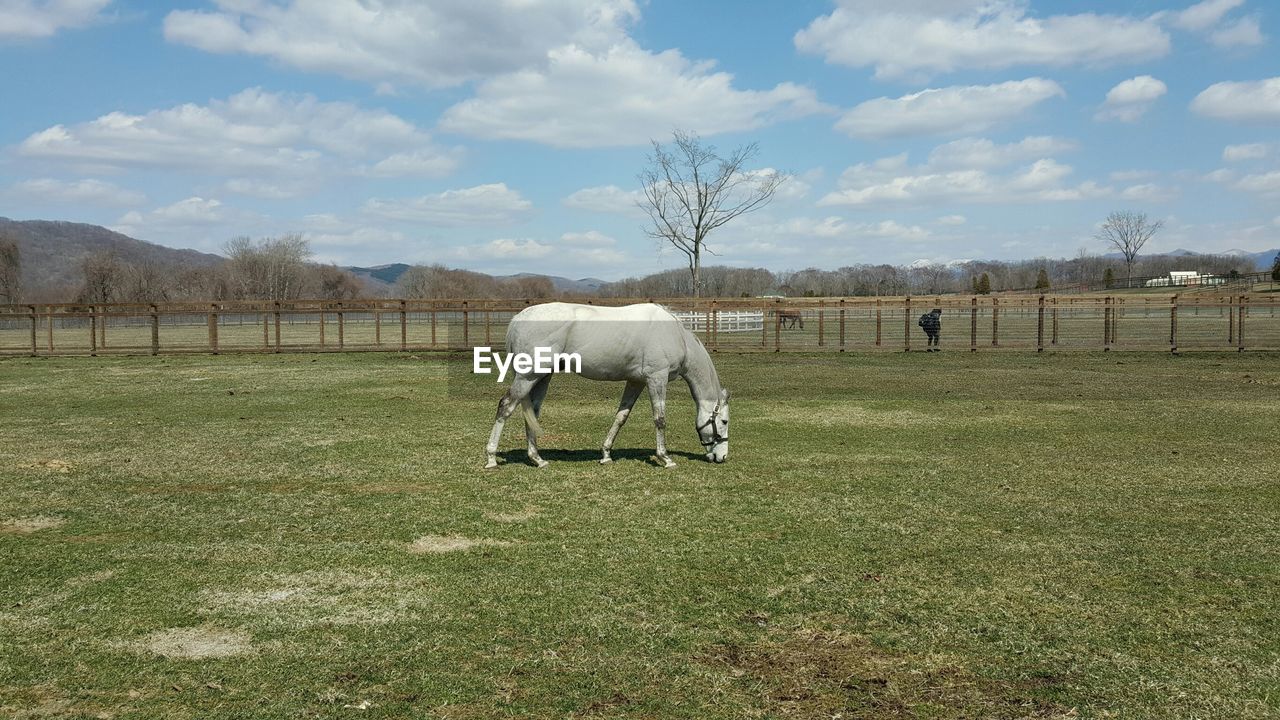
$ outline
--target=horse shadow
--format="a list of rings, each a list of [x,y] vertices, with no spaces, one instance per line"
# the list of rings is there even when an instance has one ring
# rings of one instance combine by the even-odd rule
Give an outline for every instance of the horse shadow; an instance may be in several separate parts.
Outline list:
[[[598,464],[602,456],[600,449],[560,449],[539,447],[539,455],[549,463],[560,462],[593,463]],[[660,466],[654,451],[642,448],[615,448],[610,452],[614,463],[627,460],[639,460],[655,466]],[[497,456],[506,464],[521,464],[532,465],[525,449],[515,449],[499,452]],[[706,461],[705,455],[668,449],[668,454],[674,458],[698,461]]]

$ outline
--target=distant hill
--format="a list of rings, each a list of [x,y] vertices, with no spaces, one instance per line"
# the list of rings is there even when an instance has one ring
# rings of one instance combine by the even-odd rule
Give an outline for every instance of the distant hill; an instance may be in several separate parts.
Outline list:
[[[395,263],[370,267],[347,267],[343,268],[365,281],[370,290],[391,293],[400,277],[413,266],[402,263]],[[491,276],[498,280],[511,280],[532,277],[549,279],[558,292],[580,293],[589,294],[596,292],[606,281],[589,277],[576,280],[559,276],[550,276],[532,273],[521,273],[511,275]]]
[[[1259,252],[1251,252],[1235,249],[1213,253],[1204,253],[1180,248],[1164,253],[1153,253],[1144,256],[1186,257],[1190,258],[1202,255],[1231,256],[1240,258],[1244,266],[1239,268],[1243,272],[1269,270],[1277,254],[1280,254],[1280,248],[1271,249]],[[1102,257],[1116,259],[1123,259],[1123,254],[1116,252],[1106,254]]]
[[[185,249],[175,249],[143,241],[91,224],[41,220],[17,221],[0,217],[0,237],[16,240],[19,248],[23,286],[30,289],[79,286],[81,279],[80,262],[86,257],[102,250],[113,250],[120,260],[130,263],[149,261],[165,265],[178,265],[187,267],[217,265],[225,260],[221,256]]]
[[[559,276],[552,276],[530,273],[521,273],[512,275],[498,276],[493,276],[497,279],[501,280],[518,279],[528,277],[546,277],[552,282],[555,289],[560,292],[585,293],[589,294],[597,291],[608,282],[606,281],[591,277],[575,280]]]

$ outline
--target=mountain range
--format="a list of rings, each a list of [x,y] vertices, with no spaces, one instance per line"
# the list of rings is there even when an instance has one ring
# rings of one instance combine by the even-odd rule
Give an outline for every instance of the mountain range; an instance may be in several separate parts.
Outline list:
[[[37,287],[51,288],[74,287],[80,283],[81,263],[87,256],[102,250],[112,250],[120,260],[129,263],[150,262],[167,266],[212,266],[224,261],[223,256],[186,249],[175,249],[136,239],[100,226],[72,222],[39,220],[17,221],[0,216],[0,239],[11,239],[17,242],[21,258],[23,286],[30,288]],[[348,267],[344,268],[366,282],[369,290],[376,294],[389,294],[398,280],[411,266],[403,262],[368,267]],[[548,277],[557,291],[589,294],[597,291],[608,282],[592,277],[573,279],[566,277],[521,273],[494,277],[501,280],[525,277]],[[1234,255],[1250,265],[1240,270],[1265,270],[1270,268],[1280,248],[1257,252],[1231,250],[1213,255]],[[1186,257],[1210,254],[1179,248],[1164,255]],[[1117,252],[1105,257],[1121,257]]]

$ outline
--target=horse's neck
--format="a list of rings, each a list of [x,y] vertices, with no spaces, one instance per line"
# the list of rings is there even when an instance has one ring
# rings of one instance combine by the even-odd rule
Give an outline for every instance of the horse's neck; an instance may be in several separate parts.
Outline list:
[[[721,391],[721,387],[717,372],[706,350],[695,338],[691,338],[687,345],[684,377],[690,388],[691,393],[696,403],[703,405],[713,406],[719,402]]]

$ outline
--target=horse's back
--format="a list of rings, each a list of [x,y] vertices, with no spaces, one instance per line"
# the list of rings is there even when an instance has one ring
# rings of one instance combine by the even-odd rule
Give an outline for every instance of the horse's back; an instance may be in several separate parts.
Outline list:
[[[507,331],[508,351],[532,353],[535,347],[549,348],[553,352],[578,353],[582,358],[582,375],[598,379],[639,379],[653,372],[682,365],[684,357],[683,327],[678,319],[660,305],[646,303],[617,307],[555,302],[531,306],[514,316]]]

